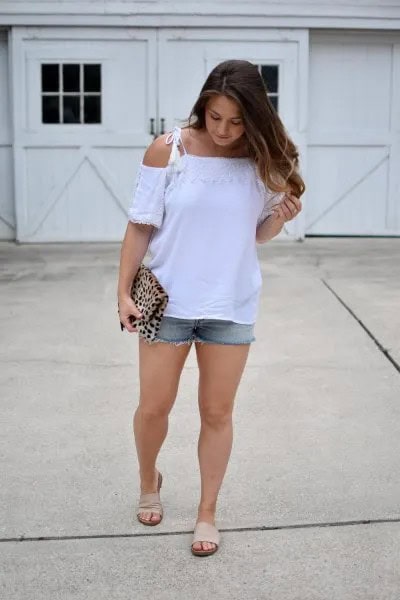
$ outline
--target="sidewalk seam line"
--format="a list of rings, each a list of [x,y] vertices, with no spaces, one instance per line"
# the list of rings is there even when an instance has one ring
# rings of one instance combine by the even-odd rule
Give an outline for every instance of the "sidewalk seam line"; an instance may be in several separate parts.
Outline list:
[[[250,527],[224,528],[219,528],[219,531],[227,533],[233,532],[266,531],[296,529],[318,528],[325,527],[339,527],[380,524],[387,523],[400,523],[400,517],[393,518],[371,519],[366,519],[337,522],[308,523],[287,525],[278,525]],[[179,531],[147,533],[105,534],[66,536],[49,536],[27,537],[22,536],[14,538],[1,538],[0,542],[4,543],[11,542],[57,541],[61,541],[91,539],[133,538],[140,537],[155,537],[192,534],[193,530],[187,531]]]
[[[389,351],[385,348],[382,345],[379,341],[363,322],[354,312],[344,301],[322,277],[321,280],[322,282],[327,288],[336,298],[342,305],[359,324],[367,334],[374,342],[378,348],[385,357],[400,374],[400,366],[395,359],[391,356]]]

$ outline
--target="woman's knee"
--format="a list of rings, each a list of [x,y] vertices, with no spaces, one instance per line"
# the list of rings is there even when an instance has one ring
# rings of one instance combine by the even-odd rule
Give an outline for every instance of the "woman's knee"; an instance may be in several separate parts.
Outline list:
[[[159,385],[153,383],[149,385],[144,385],[140,386],[138,409],[142,418],[148,421],[168,416],[174,405],[177,395],[179,382],[179,378],[175,381],[169,381],[165,380]]]
[[[206,426],[215,429],[222,429],[231,424],[232,422],[232,411],[231,407],[225,408],[219,408],[204,406],[200,406],[200,413],[201,423]]]
[[[145,421],[150,423],[162,419],[167,418],[171,410],[172,406],[171,402],[166,403],[152,404],[150,405],[139,401],[139,405],[137,408],[137,414],[141,420]]]

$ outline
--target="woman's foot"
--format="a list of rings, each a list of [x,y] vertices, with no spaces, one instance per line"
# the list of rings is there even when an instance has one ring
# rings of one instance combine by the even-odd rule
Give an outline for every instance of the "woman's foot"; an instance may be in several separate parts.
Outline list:
[[[162,509],[159,494],[162,482],[162,475],[155,469],[153,482],[141,481],[141,495],[137,514],[139,521],[147,525],[157,525],[162,519]],[[144,505],[148,504],[149,508],[145,509]],[[154,511],[151,511],[150,508],[154,508]]]
[[[199,508],[197,520],[196,525],[200,522],[210,523],[208,524],[215,526],[215,510],[209,509],[203,509]],[[213,553],[217,549],[217,545],[218,544],[204,540],[206,541],[198,541],[192,544],[192,550],[202,552]]]

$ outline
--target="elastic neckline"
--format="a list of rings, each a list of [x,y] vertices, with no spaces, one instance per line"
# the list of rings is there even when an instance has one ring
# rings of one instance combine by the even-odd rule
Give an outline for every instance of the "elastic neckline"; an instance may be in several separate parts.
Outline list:
[[[229,160],[237,160],[246,161],[250,160],[250,157],[234,157],[214,156],[208,156],[194,155],[189,153],[181,154],[181,158],[184,156],[203,159],[208,159]]]

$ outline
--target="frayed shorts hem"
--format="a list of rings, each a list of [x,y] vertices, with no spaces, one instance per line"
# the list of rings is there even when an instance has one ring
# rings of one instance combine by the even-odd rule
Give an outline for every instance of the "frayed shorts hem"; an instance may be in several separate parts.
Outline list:
[[[202,344],[237,345],[246,345],[255,341],[254,330],[254,324],[242,324],[227,320],[215,319],[182,319],[175,317],[163,316],[161,323],[154,340],[144,340],[151,344],[158,342],[169,343],[177,346],[185,344],[197,343]]]
[[[176,341],[172,340],[167,340],[160,338],[156,338],[155,340],[151,341],[146,340],[148,344],[153,344],[157,342],[168,343],[177,346],[186,344],[190,344],[194,342],[205,344],[233,345],[244,345],[249,344],[257,340],[254,337],[248,341],[234,342],[213,341],[209,340],[202,339],[198,337],[194,337],[189,339]]]

